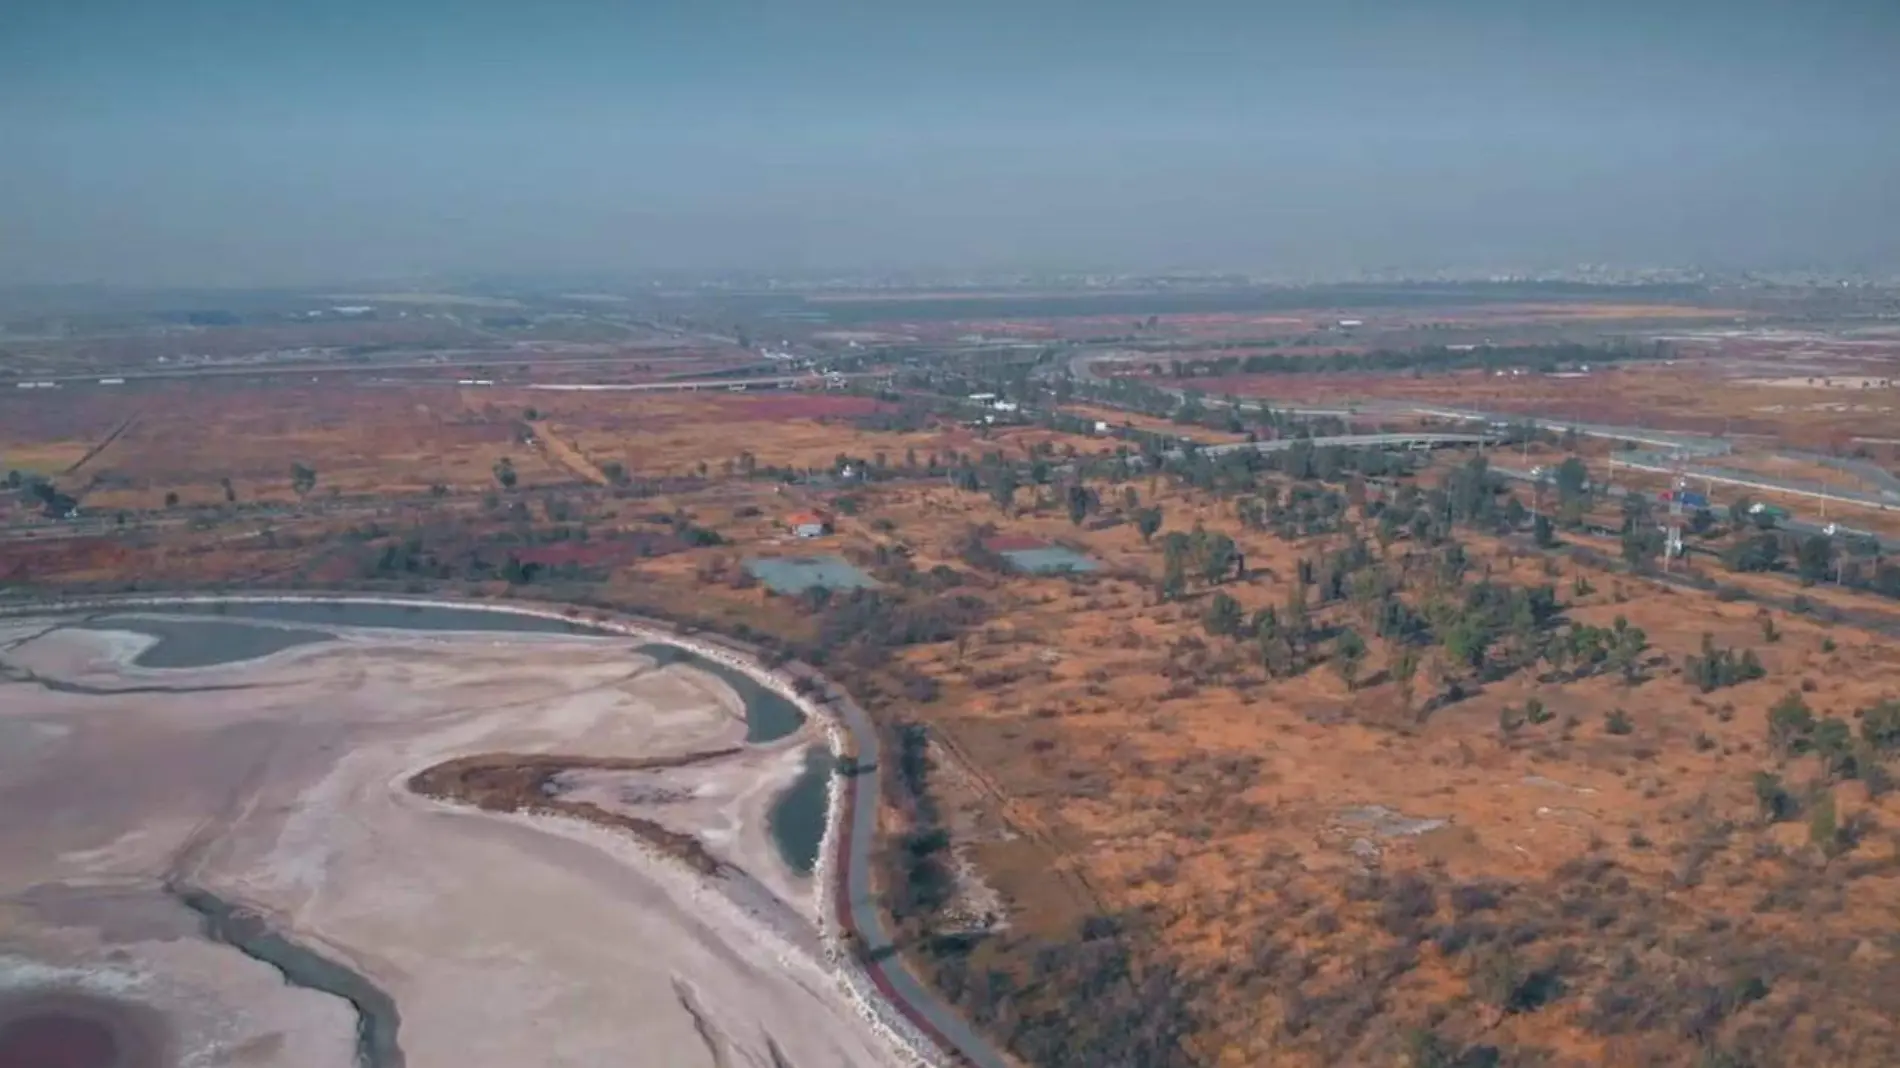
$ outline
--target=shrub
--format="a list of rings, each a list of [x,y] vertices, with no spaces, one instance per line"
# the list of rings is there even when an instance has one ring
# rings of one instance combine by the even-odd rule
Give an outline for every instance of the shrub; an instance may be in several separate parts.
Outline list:
[[[1621,707],[1612,709],[1606,718],[1605,728],[1608,733],[1615,735],[1627,735],[1633,732],[1633,722],[1625,711]]]
[[[1763,818],[1771,823],[1784,821],[1793,817],[1799,808],[1792,795],[1785,789],[1779,776],[1767,771],[1757,771],[1753,779],[1753,786],[1758,808]]]
[[[1851,729],[1845,721],[1835,717],[1824,717],[1816,721],[1810,735],[1809,744],[1822,762],[1824,774],[1832,778],[1857,778],[1858,760]]]
[[[1809,746],[1816,719],[1798,692],[1790,691],[1770,709],[1768,717],[1769,743],[1777,751],[1787,756],[1805,752]]]
[[[1900,750],[1900,700],[1889,700],[1882,701],[1860,712],[1862,738],[1871,746],[1882,753]]]
[[[1715,646],[1712,635],[1705,632],[1702,637],[1700,653],[1685,657],[1684,674],[1704,693],[1764,677],[1765,669],[1752,650],[1743,650],[1739,655],[1732,649],[1723,649]],[[1772,621],[1763,619],[1772,626]]]
[[[1416,874],[1408,872],[1400,876],[1391,883],[1381,904],[1379,919],[1382,927],[1392,935],[1412,941],[1420,941],[1426,936],[1428,923],[1437,912],[1437,897],[1430,884]]]
[[[1826,858],[1831,860],[1851,847],[1851,834],[1838,820],[1832,793],[1822,789],[1817,795],[1812,805],[1809,823],[1809,840]]]

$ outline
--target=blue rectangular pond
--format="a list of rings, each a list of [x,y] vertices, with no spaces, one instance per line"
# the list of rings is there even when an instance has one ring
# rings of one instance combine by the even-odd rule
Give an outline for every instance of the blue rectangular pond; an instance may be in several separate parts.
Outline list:
[[[1054,574],[1066,572],[1083,573],[1097,570],[1101,567],[1097,561],[1067,548],[1056,546],[1003,551],[1002,555],[1018,570],[1032,574]]]
[[[837,590],[872,588],[878,584],[872,578],[842,558],[834,555],[755,558],[745,561],[744,566],[748,572],[775,592],[794,595],[816,587]]]

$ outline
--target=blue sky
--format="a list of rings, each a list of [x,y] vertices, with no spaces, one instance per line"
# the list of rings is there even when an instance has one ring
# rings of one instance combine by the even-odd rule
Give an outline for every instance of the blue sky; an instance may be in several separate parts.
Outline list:
[[[1285,271],[1581,262],[1900,266],[1900,3],[1337,0],[1331,3],[807,2],[230,2],[226,0],[13,0],[0,22],[0,281],[271,284],[414,274],[905,268],[1252,269]]]

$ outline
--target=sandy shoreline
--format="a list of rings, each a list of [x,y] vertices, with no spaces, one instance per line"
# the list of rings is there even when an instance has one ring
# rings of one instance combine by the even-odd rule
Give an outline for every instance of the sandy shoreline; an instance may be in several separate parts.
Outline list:
[[[404,1036],[411,1063],[448,1062],[448,1048],[478,1020],[506,1019],[510,1007],[470,995],[472,975],[443,976],[442,947],[403,958],[404,929],[387,915],[409,909],[409,937],[437,915],[467,913],[490,921],[456,928],[491,932],[526,923],[536,936],[510,951],[553,954],[545,964],[499,984],[500,964],[479,969],[487,988],[550,991],[580,975],[623,989],[638,980],[603,969],[600,934],[626,924],[629,872],[666,929],[634,924],[642,971],[667,975],[636,1001],[667,1003],[667,1021],[648,1021],[639,1048],[668,1051],[674,1064],[719,1063],[704,1034],[747,1056],[779,1050],[791,1063],[930,1064],[926,1050],[839,951],[832,886],[841,816],[836,779],[817,873],[807,881],[786,868],[762,825],[772,799],[795,777],[812,735],[837,752],[845,748],[839,725],[781,678],[723,646],[655,627],[544,609],[438,601],[438,606],[528,614],[601,628],[623,638],[677,645],[741,671],[801,705],[809,722],[793,739],[749,750],[730,767],[646,776],[633,783],[583,775],[567,787],[605,797],[662,795],[653,814],[692,831],[754,878],[737,886],[716,886],[621,835],[573,820],[467,811],[412,795],[400,784],[426,760],[478,750],[503,751],[646,755],[734,741],[731,707],[706,688],[724,684],[686,665],[628,672],[625,641],[531,634],[532,643],[468,633],[343,634],[338,642],[292,648],[240,665],[183,671],[212,681],[239,680],[335,708],[338,676],[382,711],[341,726],[288,718],[317,734],[264,761],[271,776],[301,771],[304,792],[284,797],[276,787],[256,787],[233,817],[228,794],[216,843],[199,862],[205,878],[351,957],[367,974],[386,977],[404,1012]],[[93,683],[116,670],[122,681],[181,670],[127,668],[148,641],[100,636],[90,653],[30,657],[35,672],[72,671]],[[627,1007],[584,1007],[588,993],[568,990],[579,1002],[562,1019],[612,1018],[615,1026],[560,1036],[568,1048],[604,1051],[630,1039]],[[91,722],[80,695],[40,695],[35,715],[0,718]],[[155,609],[185,601],[294,601],[287,597],[113,598],[112,609]],[[65,850],[59,858],[92,879],[103,860],[97,851]],[[378,875],[363,889],[335,873],[366,861]],[[457,873],[505,871],[528,869],[457,890]],[[544,1035],[509,1056],[550,1064]],[[507,1036],[490,1036],[480,1061],[504,1062]],[[488,711],[447,712],[479,692]],[[33,605],[35,616],[103,604]],[[299,746],[337,754],[327,772]],[[16,633],[23,612],[0,615],[0,632]],[[636,740],[609,721],[642,723],[646,735]],[[13,856],[13,826],[0,825],[0,847]],[[556,914],[530,923],[517,916],[525,907]],[[149,873],[173,858],[141,853]],[[357,728],[378,744],[348,749]],[[415,599],[349,598],[415,606]],[[593,936],[573,942],[577,923]],[[167,706],[192,698],[162,696]]]

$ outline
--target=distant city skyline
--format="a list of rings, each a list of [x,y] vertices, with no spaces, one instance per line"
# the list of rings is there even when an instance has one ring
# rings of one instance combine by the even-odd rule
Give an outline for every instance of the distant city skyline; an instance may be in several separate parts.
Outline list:
[[[98,0],[9,11],[0,49],[0,284],[285,285],[424,276],[750,271],[765,273],[1221,271],[1328,278],[1380,271],[1557,270],[1585,263],[1892,273],[1900,263],[1900,3],[1838,0],[1567,4],[1489,0],[1146,4],[977,0],[941,6],[753,2],[501,4],[492,0],[251,4],[225,0]]]

